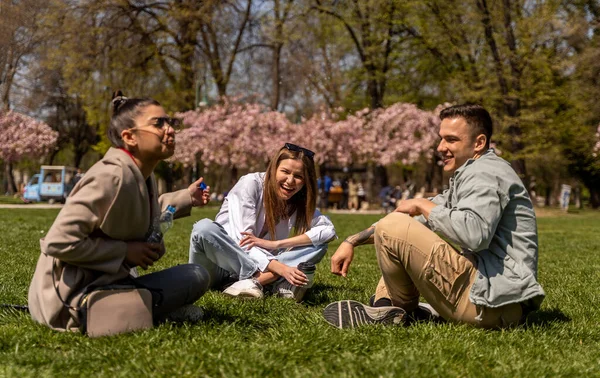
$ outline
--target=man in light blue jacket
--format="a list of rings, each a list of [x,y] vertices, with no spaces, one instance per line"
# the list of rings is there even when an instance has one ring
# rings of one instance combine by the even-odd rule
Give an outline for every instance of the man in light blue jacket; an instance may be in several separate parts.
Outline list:
[[[324,315],[327,321],[340,328],[350,328],[369,323],[395,324],[423,314],[424,306],[419,304],[419,295],[423,296],[430,305],[429,309],[449,321],[467,323],[486,328],[503,328],[521,324],[529,312],[539,308],[545,294],[537,279],[538,243],[536,219],[531,200],[522,182],[509,163],[497,156],[489,144],[492,133],[492,121],[488,112],[480,105],[460,105],[447,108],[441,112],[440,143],[437,150],[442,155],[445,172],[452,174],[448,189],[436,197],[401,201],[395,211],[368,229],[347,238],[331,258],[332,273],[346,276],[356,246],[374,242],[382,276],[370,307],[350,300],[332,303],[325,308]]]

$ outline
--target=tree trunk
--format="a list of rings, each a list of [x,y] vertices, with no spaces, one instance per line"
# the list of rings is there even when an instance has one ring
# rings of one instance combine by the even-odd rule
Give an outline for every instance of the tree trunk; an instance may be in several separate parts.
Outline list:
[[[287,12],[284,12],[283,17],[280,13],[280,4],[279,0],[274,0],[274,17],[276,21],[275,30],[275,42],[273,50],[272,83],[271,110],[277,111],[280,97],[280,68],[281,52],[283,45],[283,25]]]
[[[84,155],[85,155],[85,152],[83,152],[78,149],[76,149],[74,159],[74,166],[75,168],[79,168]]]
[[[492,23],[492,18],[487,4],[487,0],[476,0],[476,4],[481,12],[482,16],[481,20],[484,31],[484,35],[493,59],[495,72],[503,103],[505,113],[510,119],[510,124],[508,127],[508,133],[510,140],[508,148],[511,153],[516,155],[523,150],[523,144],[520,140],[522,133],[518,120],[520,113],[520,101],[517,95],[511,94],[511,91],[519,93],[521,89],[520,82],[521,73],[516,61],[516,46],[510,12],[511,6],[510,1],[504,0],[504,20],[505,34],[508,47],[511,53],[509,57],[510,74],[506,79],[504,71],[505,57],[501,55],[501,50],[498,46],[494,37],[494,29]],[[527,187],[529,181],[527,176],[525,162],[523,158],[518,157],[511,161],[513,168],[524,181]]]
[[[590,204],[593,209],[596,209],[600,208],[600,190],[596,187],[592,188],[588,188],[590,192]]]
[[[383,106],[381,97],[378,90],[378,85],[377,81],[374,77],[376,73],[373,73],[368,76],[374,75],[373,76],[373,78],[369,79],[368,82],[368,90],[370,99],[370,103],[371,109],[375,109],[380,108]]]
[[[551,195],[552,197],[552,187],[550,186],[549,185],[546,191],[545,199],[544,203],[545,207],[550,207],[552,204]]]
[[[231,177],[230,179],[233,185],[237,182],[238,178],[238,168],[234,166],[232,166],[230,171]]]
[[[11,195],[17,192],[17,190],[13,174],[12,163],[10,162],[6,162],[4,163],[5,171],[5,193],[7,193]]]
[[[165,178],[164,176],[166,187],[166,192],[169,193],[173,191],[174,180],[173,177],[173,163],[168,163],[165,172]]]
[[[271,108],[272,110],[277,111],[278,105],[279,105],[281,80],[280,75],[280,60],[282,47],[282,43],[277,43],[273,51],[273,62],[272,77],[272,81],[273,89],[272,87]]]
[[[13,78],[16,71],[11,65],[9,71],[5,76],[5,80],[0,87],[1,91],[0,96],[0,105],[1,103],[0,111],[10,111],[10,91],[12,84]]]

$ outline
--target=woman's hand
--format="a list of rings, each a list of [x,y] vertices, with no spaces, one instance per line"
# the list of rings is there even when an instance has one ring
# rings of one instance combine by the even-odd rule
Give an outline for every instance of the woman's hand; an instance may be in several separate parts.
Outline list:
[[[164,253],[164,245],[160,243],[132,242],[127,242],[127,253],[124,261],[131,267],[139,266],[145,270],[150,266],[152,266],[154,262],[160,259]]]
[[[192,200],[192,206],[197,207],[205,206],[209,202],[210,198],[210,187],[207,186],[204,190],[199,187],[203,181],[203,177],[200,177],[197,181],[193,183],[188,187],[188,192],[189,190]]]
[[[242,247],[251,248],[255,246],[268,250],[274,250],[279,248],[278,242],[264,239],[262,239],[254,235],[250,232],[242,232],[243,237],[242,238],[239,245]]]
[[[298,269],[293,267],[288,266],[276,260],[272,260],[267,267],[269,271],[278,275],[285,278],[290,284],[297,286],[304,286],[308,283],[308,279],[304,273]]]

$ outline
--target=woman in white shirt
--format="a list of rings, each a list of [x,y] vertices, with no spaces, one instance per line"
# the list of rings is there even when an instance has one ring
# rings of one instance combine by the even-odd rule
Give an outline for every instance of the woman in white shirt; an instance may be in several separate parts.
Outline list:
[[[334,226],[329,219],[316,209],[317,194],[316,173],[312,151],[287,143],[271,160],[266,172],[247,174],[240,179],[228,194],[214,222],[209,219],[202,219],[194,225],[190,243],[189,261],[204,266],[210,273],[210,287],[218,288],[232,281],[237,281],[223,291],[228,295],[255,298],[263,297],[263,286],[268,285],[274,294],[300,301],[309,287],[313,285],[314,267],[326,253],[327,243],[336,237]]]

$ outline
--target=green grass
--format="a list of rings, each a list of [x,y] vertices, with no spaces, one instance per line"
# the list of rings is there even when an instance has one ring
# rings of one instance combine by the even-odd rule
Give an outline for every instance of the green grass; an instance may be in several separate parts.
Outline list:
[[[10,196],[0,195],[0,204],[24,204],[24,201],[19,197]]]
[[[486,331],[462,325],[440,324],[420,324],[408,327],[373,326],[354,330],[338,330],[326,324],[321,317],[322,308],[331,301],[350,298],[366,302],[374,289],[379,277],[373,248],[369,245],[359,249],[347,280],[329,274],[329,258],[341,240],[332,243],[327,256],[317,270],[317,284],[305,303],[299,304],[277,298],[255,301],[242,301],[225,297],[218,292],[210,292],[198,301],[208,314],[206,320],[196,325],[166,324],[151,330],[108,338],[92,339],[77,334],[55,332],[33,322],[26,313],[0,309],[0,376],[104,376],[108,377],[173,376],[427,376],[496,376],[501,377],[600,376],[600,314],[597,310],[600,299],[600,213],[581,212],[575,214],[539,218],[540,246],[539,278],[548,295],[540,311],[531,315],[527,326],[507,331]],[[47,232],[58,210],[0,209],[0,284],[0,303],[25,303],[29,284],[39,252],[39,239]],[[191,217],[177,221],[166,239],[168,253],[153,269],[162,269],[187,261],[188,239],[193,222],[203,217],[213,217],[216,209],[193,212]],[[379,218],[375,215],[332,215],[339,236],[344,236],[366,227]]]

